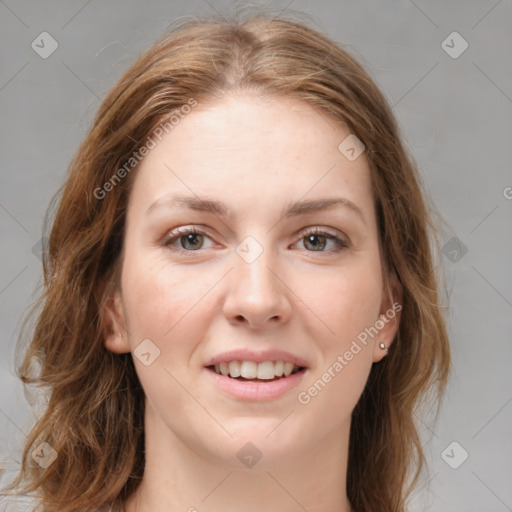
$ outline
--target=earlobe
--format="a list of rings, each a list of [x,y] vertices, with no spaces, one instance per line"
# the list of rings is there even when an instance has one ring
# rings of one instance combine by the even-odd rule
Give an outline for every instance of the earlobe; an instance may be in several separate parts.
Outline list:
[[[380,330],[374,346],[374,362],[378,362],[388,355],[392,349],[392,345],[399,328],[402,306],[403,291],[402,286],[394,271],[389,278],[388,285],[384,288],[383,299],[380,312],[379,321],[379,326],[383,326]]]
[[[104,342],[105,347],[112,352],[120,354],[130,352],[130,347],[128,339],[121,298],[119,290],[115,290],[107,299],[102,309],[102,315],[105,317]]]

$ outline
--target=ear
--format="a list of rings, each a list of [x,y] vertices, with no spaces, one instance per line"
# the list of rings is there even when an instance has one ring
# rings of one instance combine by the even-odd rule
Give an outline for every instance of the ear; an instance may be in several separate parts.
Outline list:
[[[379,331],[375,339],[373,361],[377,362],[383,359],[388,353],[398,331],[401,315],[402,308],[403,290],[402,286],[395,272],[393,271],[384,285],[382,302],[378,319],[375,324]],[[382,343],[388,350],[381,348]]]
[[[113,285],[109,285],[102,308],[102,312],[104,329],[104,344],[106,348],[112,352],[120,354],[130,352],[130,348],[124,310],[122,302],[121,292],[117,286]]]

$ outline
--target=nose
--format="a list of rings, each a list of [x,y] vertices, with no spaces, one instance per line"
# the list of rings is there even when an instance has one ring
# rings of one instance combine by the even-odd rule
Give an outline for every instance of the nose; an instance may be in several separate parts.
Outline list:
[[[285,282],[278,274],[280,274],[278,264],[272,256],[269,251],[264,251],[256,260],[249,263],[235,253],[235,261],[233,270],[229,273],[229,277],[223,311],[229,322],[235,325],[244,324],[253,329],[261,329],[280,326],[288,322],[291,316],[292,309],[289,297],[293,294]]]

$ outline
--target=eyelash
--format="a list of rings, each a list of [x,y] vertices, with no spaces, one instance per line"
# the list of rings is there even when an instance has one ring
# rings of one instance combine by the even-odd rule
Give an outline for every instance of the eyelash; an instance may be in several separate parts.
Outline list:
[[[198,234],[210,238],[205,232],[199,229],[191,227],[186,228],[181,228],[170,233],[164,240],[163,245],[173,251],[181,254],[185,253],[189,255],[200,251],[200,249],[196,250],[188,250],[178,247],[172,247],[172,244],[180,239],[180,238],[189,234]],[[304,232],[298,241],[300,241],[308,236],[314,235],[321,236],[334,241],[337,247],[333,250],[327,251],[305,251],[312,253],[337,253],[349,247],[349,244],[341,238],[318,227],[313,227]]]

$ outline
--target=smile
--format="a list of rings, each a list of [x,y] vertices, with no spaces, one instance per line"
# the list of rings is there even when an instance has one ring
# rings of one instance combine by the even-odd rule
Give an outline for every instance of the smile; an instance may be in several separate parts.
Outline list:
[[[234,360],[230,361],[223,361],[218,364],[207,367],[218,374],[240,380],[262,380],[269,381],[287,377],[301,370],[303,368],[288,361],[266,361],[258,363],[254,361],[242,361]]]
[[[222,394],[226,394],[235,399],[245,401],[267,401],[290,395],[291,391],[297,387],[309,370],[310,362],[296,354],[290,352],[269,348],[265,350],[239,349],[220,353],[206,360],[203,368],[206,378],[210,380],[214,390],[219,390]]]

